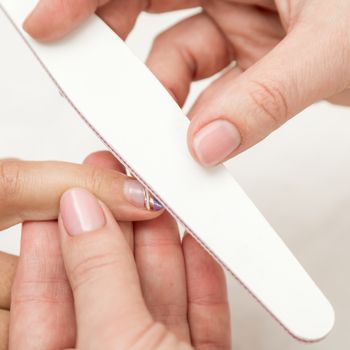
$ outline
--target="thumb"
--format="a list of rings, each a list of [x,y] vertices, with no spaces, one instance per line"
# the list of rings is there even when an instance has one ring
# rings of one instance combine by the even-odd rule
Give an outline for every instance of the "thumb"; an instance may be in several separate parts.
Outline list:
[[[114,349],[130,349],[133,341],[152,323],[151,316],[147,310],[143,297],[133,253],[128,244],[120,227],[107,207],[96,199],[91,193],[79,187],[65,192],[61,199],[59,224],[62,254],[67,274],[73,293],[77,324],[78,341],[77,348],[86,349],[109,349],[112,341]]]
[[[40,0],[36,7],[26,20],[24,24],[24,29],[36,39],[44,41],[54,40],[63,36],[75,28],[84,20],[95,12],[97,8],[106,4],[110,0]]]
[[[346,47],[346,42],[341,31],[333,26],[322,29],[323,34],[317,29],[303,26],[295,27],[284,40],[262,59],[242,74],[237,74],[238,67],[227,73],[214,83],[200,96],[190,113],[191,123],[188,135],[188,141],[192,156],[205,166],[214,166],[238,154],[260,141],[290,118],[314,102],[332,95],[350,85],[350,69],[346,63],[350,57],[350,47]],[[314,33],[319,33],[316,39]]]

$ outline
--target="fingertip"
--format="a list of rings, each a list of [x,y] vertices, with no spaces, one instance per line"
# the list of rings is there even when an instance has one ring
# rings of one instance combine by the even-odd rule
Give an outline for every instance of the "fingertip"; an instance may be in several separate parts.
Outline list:
[[[53,35],[52,27],[50,29],[50,25],[52,26],[52,22],[51,20],[48,22],[51,16],[49,10],[43,1],[40,1],[37,5],[25,20],[23,24],[23,28],[30,36],[39,41],[50,41],[56,39],[56,35]]]
[[[193,237],[193,235],[187,232],[186,231],[183,237],[182,242],[182,243],[184,247],[184,250],[190,254],[191,256],[197,252],[195,251],[200,251],[201,253],[205,250],[197,240],[197,239]]]
[[[96,8],[95,3],[91,1],[72,1],[50,0],[41,0],[23,23],[23,29],[31,36],[35,39],[42,42],[48,42],[60,39],[73,30],[85,19],[90,15],[95,12]]]
[[[194,240],[194,239],[191,234],[190,234],[187,232],[185,232],[185,233],[182,240],[183,244],[184,245],[191,244],[191,241]]]

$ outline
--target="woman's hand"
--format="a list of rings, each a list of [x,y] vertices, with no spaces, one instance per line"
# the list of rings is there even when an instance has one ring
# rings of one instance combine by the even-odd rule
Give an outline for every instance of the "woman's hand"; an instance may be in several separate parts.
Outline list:
[[[161,210],[148,211],[144,208],[144,189],[138,182],[127,177],[122,173],[124,169],[120,166],[113,169],[101,169],[111,159],[115,161],[111,154],[103,153],[97,156],[91,155],[94,161],[82,166],[63,162],[28,162],[10,159],[6,160],[0,160],[0,231],[19,223],[27,221],[46,220],[53,220],[57,218],[60,198],[67,189],[78,186],[85,188],[92,192],[99,198],[109,205],[115,217],[121,220],[146,220],[154,218],[162,214]],[[11,287],[17,263],[17,257],[0,252],[0,350],[7,349],[7,340]],[[159,204],[153,209],[162,209]]]
[[[192,81],[206,78],[223,71],[223,75],[204,91],[193,107],[189,115],[191,123],[188,135],[189,147],[195,159],[206,166],[212,166],[227,160],[257,143],[296,114],[314,102],[325,99],[341,104],[350,105],[350,19],[350,0],[321,1],[317,0],[116,0],[82,0],[78,1],[60,0],[41,0],[36,10],[26,22],[25,27],[31,35],[43,40],[51,40],[64,35],[95,11],[121,36],[125,37],[133,26],[137,17],[142,10],[161,12],[188,7],[202,6],[202,12],[177,24],[163,33],[156,39],[148,61],[150,68],[182,106],[186,98]],[[237,62],[235,67],[222,71],[233,61]]]
[[[10,349],[41,350],[52,350],[72,348],[81,349],[143,349],[189,349],[191,344],[197,349],[230,349],[229,313],[224,274],[218,264],[187,234],[181,244],[176,223],[167,213],[154,220],[135,223],[117,223],[107,206],[85,190],[73,189],[64,194],[61,201],[59,225],[54,222],[26,223],[23,228],[21,253],[12,296]],[[108,155],[103,166],[116,169],[120,165]],[[96,158],[107,156],[103,153],[89,158],[88,162],[96,163]]]

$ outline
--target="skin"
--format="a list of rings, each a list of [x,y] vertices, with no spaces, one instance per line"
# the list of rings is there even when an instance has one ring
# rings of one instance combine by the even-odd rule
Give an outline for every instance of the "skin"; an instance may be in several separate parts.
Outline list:
[[[231,349],[230,321],[224,273],[217,263],[187,234],[181,243],[177,226],[171,217],[165,214],[153,220],[134,223],[127,222],[117,223],[106,205],[100,202],[106,217],[106,225],[99,230],[75,237],[68,235],[62,222],[28,222],[23,225],[21,249],[12,295],[10,334],[10,349],[42,350],[59,349],[153,349],[190,349],[191,345],[197,349]],[[111,169],[120,169],[120,165],[110,154],[103,152],[89,157],[85,162]]]
[[[16,160],[0,160],[0,194],[1,198],[0,207],[0,231],[19,223],[36,220],[51,220],[57,218],[60,198],[67,189],[74,187],[82,187],[88,189],[109,206],[118,220],[145,220],[153,218],[161,214],[138,208],[129,203],[124,196],[124,184],[127,179],[125,175],[117,171],[89,165],[80,165],[62,162],[31,162]]]
[[[141,11],[162,12],[188,7],[202,6],[203,12],[177,24],[158,36],[155,41],[148,60],[149,67],[180,104],[185,102],[192,81],[209,77],[222,71],[222,75],[201,94],[189,114],[191,124],[188,133],[188,144],[194,158],[199,160],[194,148],[195,135],[204,127],[216,120],[226,120],[236,127],[239,133],[239,147],[218,162],[226,160],[254,145],[299,112],[316,101],[326,99],[339,104],[350,105],[350,54],[349,20],[350,2],[346,0],[325,1],[313,0],[160,0],[143,0],[81,0],[77,1],[61,0],[42,0],[23,26],[35,38],[45,41],[55,40],[69,33],[95,11],[117,33],[125,39]],[[234,60],[236,65],[223,71]]]
[[[350,105],[350,69],[348,63],[350,55],[348,12],[350,4],[347,0],[338,0],[331,3],[309,0],[288,1],[280,0],[238,0],[234,1],[212,0],[151,1],[141,0],[81,0],[77,1],[59,0],[41,0],[37,9],[25,23],[26,30],[39,40],[48,41],[60,38],[75,28],[95,11],[123,38],[127,36],[141,11],[161,12],[202,5],[203,13],[185,20],[160,35],[155,42],[148,60],[148,65],[180,104],[184,103],[192,81],[205,78],[221,71],[233,61],[237,62],[236,66],[226,72],[200,96],[190,113],[191,123],[188,140],[193,156],[197,158],[193,148],[193,139],[201,128],[216,119],[224,119],[233,123],[239,130],[241,138],[240,146],[225,159],[228,159],[255,144],[307,106],[320,99],[327,99],[336,104]],[[22,216],[12,216],[1,223],[3,228],[27,218],[26,214],[30,201],[21,212]],[[8,303],[8,285],[6,281],[0,288],[0,296]],[[49,219],[57,213],[57,201],[50,211]],[[39,210],[35,210],[34,219],[43,220]],[[9,276],[13,273],[15,263],[10,263]],[[3,260],[15,261],[13,257],[4,256]],[[102,198],[108,206],[108,199]]]
[[[9,254],[4,253],[0,253],[0,277],[1,275],[0,284],[0,309],[5,310],[9,310],[11,298],[11,289],[12,283],[15,273],[17,262],[17,257]]]
[[[83,165],[61,162],[30,162],[13,159],[0,160],[0,194],[1,198],[0,207],[0,231],[23,222],[32,221],[57,219],[58,215],[60,197],[69,188],[78,186],[88,189],[99,198],[109,205],[115,217],[121,220],[148,220],[159,216],[162,212],[153,212],[134,207],[124,197],[123,185],[127,177],[123,174],[124,170],[121,166],[109,169],[103,165],[108,160],[106,156],[99,156],[92,162],[87,162]],[[18,257],[0,252],[0,349],[7,348],[7,336],[5,338],[11,301],[11,288],[16,269]],[[108,152],[108,157],[115,159]]]
[[[10,312],[5,310],[0,310],[0,349],[2,350],[6,350],[8,349],[9,333],[9,326]]]
[[[8,350],[9,321],[10,315],[11,291],[12,285],[16,270],[17,262],[18,258],[12,255],[0,252],[0,277],[1,275],[0,284],[0,350]]]

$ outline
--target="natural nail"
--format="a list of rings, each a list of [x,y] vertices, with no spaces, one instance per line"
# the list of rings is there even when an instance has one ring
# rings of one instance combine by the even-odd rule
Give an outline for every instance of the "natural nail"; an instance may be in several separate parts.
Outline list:
[[[133,179],[129,179],[125,181],[124,190],[124,194],[127,200],[136,207],[153,211],[158,211],[164,208],[163,207],[162,204],[143,187],[137,180]]]
[[[60,206],[60,214],[65,227],[68,234],[74,236],[97,230],[103,227],[106,223],[105,215],[96,197],[86,190],[81,188],[76,188],[68,191],[62,196]]]
[[[204,127],[195,135],[193,143],[194,150],[199,161],[206,166],[213,166],[222,162],[233,152],[238,148],[241,142],[241,137],[237,127],[233,124],[225,120],[217,120],[208,124]]]

